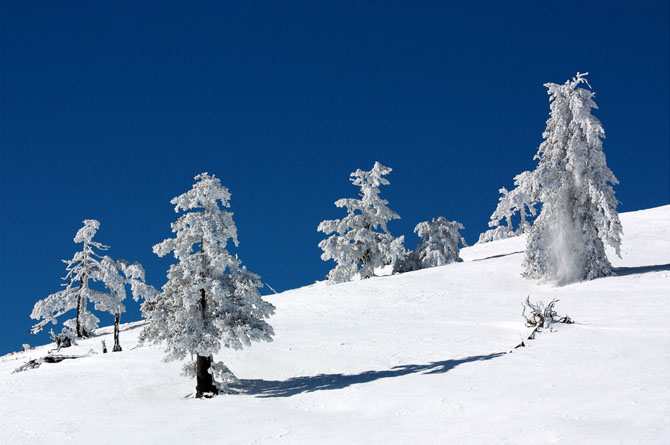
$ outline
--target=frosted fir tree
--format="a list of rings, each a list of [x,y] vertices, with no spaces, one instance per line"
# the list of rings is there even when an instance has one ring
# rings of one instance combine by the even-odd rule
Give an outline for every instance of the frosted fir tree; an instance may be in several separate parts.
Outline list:
[[[97,327],[99,319],[89,311],[87,305],[89,301],[96,303],[107,299],[110,295],[89,288],[90,282],[101,281],[101,262],[102,256],[97,252],[106,250],[110,247],[93,240],[100,224],[97,220],[88,219],[83,221],[84,225],[76,234],[73,242],[82,244],[82,251],[76,252],[71,260],[62,260],[66,265],[67,275],[62,279],[65,281],[63,290],[52,294],[36,303],[31,314],[31,319],[42,320],[31,329],[31,333],[39,333],[49,321],[55,324],[57,318],[71,310],[76,309],[76,317],[65,322],[65,326],[73,331],[78,338],[90,336]]]
[[[611,245],[619,256],[622,230],[616,208],[618,203],[612,186],[619,183],[607,165],[602,143],[605,135],[600,121],[590,113],[592,109],[597,107],[593,99],[595,93],[588,89],[577,87],[583,83],[589,87],[584,74],[578,73],[576,77],[562,84],[547,83],[551,112],[543,135],[544,139],[535,157],[539,162],[531,180],[538,185],[537,199],[542,205],[541,212],[535,221],[528,238],[524,262],[524,276],[565,283],[611,275],[612,268],[605,252],[605,244]]]
[[[515,232],[515,236],[530,232],[531,224],[528,218],[537,216],[535,195],[538,188],[534,177],[531,172],[525,171],[514,177],[514,183],[515,187],[508,195],[510,209],[513,215],[518,212],[520,216],[519,225]],[[494,211],[494,215],[498,216]]]
[[[401,217],[387,206],[388,202],[380,197],[379,186],[389,184],[389,180],[382,178],[393,170],[376,161],[371,171],[357,170],[349,175],[352,183],[361,188],[359,194],[362,199],[344,198],[335,202],[336,207],[347,209],[347,215],[344,219],[327,220],[320,223],[317,230],[332,235],[318,244],[323,251],[321,258],[325,261],[333,259],[337,266],[329,272],[327,279],[329,284],[350,281],[359,273],[361,278],[368,278],[375,275],[375,269],[387,265],[392,265],[403,255],[404,249],[403,245],[404,237],[394,238],[388,231],[387,222]]]
[[[440,266],[456,262],[463,262],[459,255],[460,250],[459,245],[468,246],[458,230],[464,230],[464,226],[460,223],[455,221],[449,221],[444,217],[440,216],[429,221],[420,222],[413,231],[423,240],[417,246],[415,250],[406,254],[405,258],[397,263],[397,267],[393,271],[402,273],[425,268]]]
[[[533,182],[533,175],[527,171],[515,176],[514,180],[515,188],[509,191],[503,186],[499,191],[501,195],[496,209],[490,218],[489,225],[492,228],[481,234],[478,243],[482,243],[495,240],[508,238],[526,233],[530,230],[531,225],[528,218],[536,216],[537,213],[535,208],[534,193],[537,187]],[[520,216],[519,225],[517,229],[513,228],[512,217],[518,212]],[[505,225],[500,224],[504,219]]]
[[[455,221],[449,221],[445,218],[441,216],[428,221],[420,222],[415,228],[414,231],[422,240],[415,250],[415,257],[420,268],[426,268],[445,265],[455,262],[463,262],[459,255],[459,243],[464,241],[458,230],[464,230],[464,226],[460,223]]]
[[[273,328],[265,321],[275,310],[273,305],[263,300],[258,290],[262,285],[259,277],[241,266],[240,260],[228,252],[227,245],[230,239],[237,246],[237,231],[231,213],[222,209],[229,207],[230,193],[213,174],[202,173],[194,178],[196,182],[189,191],[171,200],[177,213],[184,212],[171,226],[176,238],[167,239],[153,247],[154,253],[161,257],[172,253],[178,262],[169,267],[168,280],[156,297],[145,302],[142,307],[148,323],[141,334],[141,340],[156,343],[167,342],[165,361],[191,359],[184,367],[184,375],[197,378],[196,397],[226,391],[226,385],[235,381],[235,377],[222,362],[213,362],[213,356],[222,346],[237,349],[250,345],[252,341],[272,341]]]
[[[500,196],[498,204],[495,211],[491,216],[488,225],[492,228],[480,234],[478,243],[483,243],[496,240],[508,238],[514,236],[514,230],[512,224],[512,217],[514,213],[511,207],[509,192],[505,187],[499,189]],[[503,219],[505,220],[505,225],[500,225]]]

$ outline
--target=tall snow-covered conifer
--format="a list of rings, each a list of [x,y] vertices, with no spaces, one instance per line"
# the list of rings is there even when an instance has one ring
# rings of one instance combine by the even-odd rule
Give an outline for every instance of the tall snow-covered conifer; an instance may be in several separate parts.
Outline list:
[[[161,257],[171,253],[179,261],[168,269],[168,281],[156,297],[143,303],[143,311],[148,322],[141,335],[142,340],[156,343],[167,342],[166,360],[182,360],[188,357],[196,357],[184,367],[184,374],[197,377],[196,396],[201,397],[208,393],[217,393],[235,378],[225,365],[213,362],[213,355],[223,346],[238,349],[260,340],[272,341],[273,329],[265,320],[274,312],[274,306],[262,299],[258,290],[262,285],[259,277],[241,266],[240,260],[228,252],[227,245],[230,239],[237,246],[237,230],[230,212],[220,209],[229,207],[230,194],[227,188],[222,186],[219,179],[206,173],[196,176],[192,189],[172,200],[176,212],[184,212],[171,227],[176,236],[153,246],[154,253]]]
[[[562,84],[547,83],[551,112],[543,135],[544,139],[535,157],[539,162],[533,174],[533,181],[537,186],[537,199],[542,205],[541,212],[535,222],[528,238],[524,264],[526,277],[548,279],[563,283],[611,275],[612,268],[605,254],[605,244],[611,245],[619,256],[622,230],[616,208],[618,203],[615,197],[613,187],[618,181],[607,165],[601,142],[605,135],[600,121],[590,113],[592,109],[597,107],[593,99],[594,92],[577,86],[583,83],[588,86],[585,75],[579,73],[573,79]]]
[[[379,197],[379,186],[390,184],[383,176],[390,173],[392,169],[376,162],[370,171],[357,170],[350,175],[350,179],[354,185],[359,186],[361,199],[344,198],[335,202],[336,207],[347,208],[347,215],[344,219],[327,220],[320,223],[317,230],[328,234],[336,232],[318,244],[323,251],[321,258],[325,261],[332,259],[338,264],[328,273],[328,283],[337,283],[351,280],[359,272],[362,279],[375,276],[375,268],[395,263],[403,255],[404,249],[403,245],[404,237],[394,238],[387,229],[387,223],[393,219],[400,219],[399,215],[386,206],[389,202]]]

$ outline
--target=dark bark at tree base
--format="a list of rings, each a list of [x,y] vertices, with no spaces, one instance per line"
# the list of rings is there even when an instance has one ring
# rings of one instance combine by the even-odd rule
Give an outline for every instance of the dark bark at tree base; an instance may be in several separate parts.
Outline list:
[[[213,360],[212,356],[205,357],[198,355],[196,357],[196,377],[197,381],[196,390],[196,398],[201,398],[208,393],[214,394],[218,394],[218,388],[215,386],[213,377],[209,370]]]
[[[213,361],[212,355],[206,356],[196,355],[196,377],[197,381],[196,390],[196,398],[201,398],[204,396],[211,394],[218,394],[218,388],[215,386],[213,376],[209,370]],[[207,303],[205,289],[200,289],[201,297],[199,301],[201,315],[203,323],[206,327],[208,321],[207,314]],[[201,239],[201,249],[204,253],[204,240]]]

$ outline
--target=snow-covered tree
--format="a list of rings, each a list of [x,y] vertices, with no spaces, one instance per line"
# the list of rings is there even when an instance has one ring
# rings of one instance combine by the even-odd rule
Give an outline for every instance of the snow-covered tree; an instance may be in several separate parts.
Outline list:
[[[77,308],[77,317],[64,323],[67,329],[71,329],[77,337],[89,337],[97,326],[99,319],[88,310],[88,302],[93,303],[96,310],[107,312],[115,316],[115,350],[121,350],[118,341],[118,324],[121,313],[126,311],[123,301],[126,297],[126,284],[130,284],[133,297],[136,301],[141,297],[146,299],[156,292],[154,288],[144,282],[144,271],[139,263],[130,264],[124,260],[114,260],[107,256],[100,255],[97,251],[109,250],[109,246],[104,245],[93,240],[100,224],[97,220],[84,220],[84,227],[77,232],[74,241],[83,244],[81,252],[76,252],[72,260],[63,260],[67,265],[64,289],[51,295],[35,304],[31,318],[41,320],[31,331],[36,334],[49,322],[55,323],[57,318],[72,309]],[[92,284],[99,289],[91,288]]]
[[[478,240],[476,244],[480,244],[492,241],[498,240],[505,239],[515,236],[515,232],[505,225],[501,226],[496,226],[481,233]]]
[[[76,234],[74,243],[82,243],[82,251],[76,252],[71,260],[62,260],[66,265],[67,275],[63,278],[65,282],[61,291],[54,293],[36,303],[31,314],[31,318],[41,321],[32,328],[31,332],[38,333],[49,321],[55,324],[57,318],[73,309],[76,309],[76,317],[65,322],[64,325],[74,331],[77,337],[89,337],[97,327],[99,319],[87,309],[87,304],[89,300],[95,303],[107,299],[109,295],[89,288],[90,281],[101,281],[101,256],[97,251],[106,251],[109,247],[93,240],[100,224],[97,220],[89,219],[83,221],[84,225]]]
[[[145,300],[152,300],[157,293],[157,289],[145,282],[145,272],[141,264],[136,262],[132,264],[125,260],[114,260],[105,255],[100,262],[101,279],[110,291],[107,298],[102,299],[96,303],[95,309],[108,312],[114,316],[114,342],[113,351],[117,352],[122,350],[119,339],[120,323],[121,314],[127,311],[123,302],[126,297],[126,285],[130,286],[132,298],[137,302],[141,298]]]
[[[441,216],[428,221],[420,222],[415,228],[414,231],[422,240],[415,251],[417,260],[420,268],[426,268],[445,265],[454,262],[463,262],[459,255],[459,243],[463,239],[458,230],[463,230],[464,226],[460,223],[455,221],[449,221]]]
[[[532,173],[527,171],[515,176],[514,181],[515,188],[509,191],[504,187],[499,190],[501,196],[496,209],[490,218],[489,226],[493,228],[481,234],[478,243],[482,243],[495,240],[507,238],[520,235],[529,231],[531,226],[528,218],[536,215],[535,203],[533,198],[535,189]],[[520,216],[519,227],[515,230],[512,221],[512,217],[518,212]],[[504,219],[505,225],[500,224]]]
[[[577,87],[583,83],[589,86],[584,74],[578,73],[576,77],[562,84],[547,83],[551,112],[543,135],[544,139],[535,157],[538,161],[537,168],[532,173],[532,182],[538,186],[536,199],[542,206],[540,214],[535,221],[528,238],[524,263],[525,277],[548,279],[562,283],[605,276],[611,274],[612,269],[605,253],[605,244],[611,245],[619,256],[622,230],[616,208],[618,203],[615,197],[613,187],[618,182],[606,163],[606,158],[602,148],[602,140],[605,136],[601,123],[590,111],[596,107],[593,97],[595,93],[588,89]]]
[[[531,225],[527,218],[537,216],[537,211],[535,207],[535,197],[537,187],[531,172],[525,171],[514,177],[514,183],[515,187],[509,194],[509,204],[513,216],[517,211],[520,216],[519,226],[515,232],[517,235],[529,232]]]
[[[327,220],[320,223],[317,230],[328,234],[335,233],[318,244],[323,251],[321,258],[325,261],[332,259],[338,264],[328,273],[328,283],[337,283],[351,280],[358,272],[362,278],[374,277],[376,268],[392,264],[403,255],[404,249],[403,245],[404,237],[394,238],[387,229],[387,223],[394,219],[400,219],[399,215],[387,207],[388,202],[380,197],[379,185],[388,185],[389,181],[383,177],[393,170],[376,161],[371,171],[357,170],[349,175],[352,183],[361,188],[359,194],[362,199],[344,198],[335,202],[336,207],[347,208],[347,215],[344,219]]]
[[[465,228],[461,223],[454,221],[449,221],[445,218],[441,216],[428,221],[420,222],[413,231],[423,240],[417,246],[415,250],[406,254],[405,258],[398,262],[398,266],[395,269],[396,272],[405,272],[449,264],[453,262],[461,262],[462,260],[459,256],[459,243],[464,246],[468,246],[459,231]]]
[[[167,342],[166,360],[182,360],[187,357],[196,358],[184,367],[184,374],[197,377],[196,396],[201,397],[208,393],[217,393],[225,389],[226,384],[235,380],[232,374],[222,362],[214,363],[213,356],[222,346],[237,349],[250,345],[252,341],[272,341],[273,328],[265,321],[274,311],[274,306],[262,299],[258,290],[262,285],[259,277],[241,266],[240,260],[228,252],[227,245],[230,239],[237,246],[237,231],[231,213],[222,209],[229,207],[230,193],[213,174],[202,173],[194,178],[196,182],[189,191],[171,200],[177,213],[184,212],[171,226],[175,236],[153,246],[154,253],[161,257],[172,253],[178,262],[169,267],[167,282],[156,297],[145,302],[142,307],[148,323],[141,335],[141,340],[156,343]]]

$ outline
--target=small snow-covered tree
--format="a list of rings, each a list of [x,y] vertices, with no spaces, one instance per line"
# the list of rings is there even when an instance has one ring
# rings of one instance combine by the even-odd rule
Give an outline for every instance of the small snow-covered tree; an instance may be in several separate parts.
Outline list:
[[[413,251],[406,253],[405,258],[397,263],[396,272],[405,272],[449,264],[455,262],[461,262],[462,260],[459,256],[459,243],[466,247],[467,244],[459,231],[465,228],[461,223],[454,221],[449,221],[445,218],[441,216],[428,221],[420,222],[415,228],[414,231],[422,240]]]
[[[510,230],[510,228],[504,225],[502,226],[496,226],[481,233],[477,242],[479,244],[497,240],[506,239],[514,236],[514,232]]]
[[[107,250],[109,247],[93,240],[100,224],[97,220],[89,219],[83,221],[84,225],[76,234],[74,243],[82,243],[82,251],[76,252],[71,260],[62,260],[66,265],[67,274],[64,278],[64,289],[52,294],[36,303],[31,314],[31,318],[41,321],[32,328],[31,333],[37,333],[49,322],[56,323],[56,319],[71,310],[76,308],[76,317],[63,324],[74,331],[77,337],[89,337],[97,327],[99,319],[87,309],[88,301],[96,302],[106,299],[108,295],[90,288],[90,281],[101,281],[101,266],[100,261],[102,257],[97,251]]]
[[[39,332],[49,322],[56,323],[56,318],[77,307],[77,315],[75,319],[69,320],[64,323],[67,329],[71,329],[77,337],[86,337],[91,335],[100,320],[88,310],[88,302],[93,303],[96,310],[107,312],[115,316],[115,351],[120,350],[118,342],[118,325],[121,313],[126,311],[123,302],[126,297],[126,284],[130,284],[133,297],[136,301],[141,297],[148,298],[155,293],[155,289],[144,282],[144,270],[139,263],[131,264],[124,260],[114,260],[108,256],[101,256],[97,251],[108,250],[109,246],[104,245],[93,240],[100,224],[97,220],[85,220],[83,228],[79,230],[74,238],[75,242],[84,244],[82,250],[76,253],[72,260],[64,260],[68,273],[64,279],[68,282],[62,285],[66,288],[36,303],[31,318],[42,320],[31,329],[33,333]],[[92,284],[99,289],[92,288]]]
[[[515,232],[517,235],[529,232],[531,225],[527,218],[537,216],[535,196],[536,195],[537,185],[534,181],[534,177],[530,171],[525,171],[514,177],[514,183],[515,187],[509,194],[509,204],[513,216],[517,211],[520,216],[519,226]]]
[[[422,240],[415,250],[419,268],[426,268],[445,265],[454,262],[463,262],[459,255],[459,244],[463,239],[458,230],[463,230],[464,226],[460,223],[455,221],[449,221],[441,216],[428,221],[420,222],[415,228],[414,231]]]
[[[328,234],[335,233],[318,244],[323,251],[321,258],[325,261],[333,259],[337,266],[328,273],[328,283],[337,283],[351,280],[358,272],[363,279],[375,276],[375,268],[395,263],[403,255],[404,249],[403,245],[404,237],[394,238],[387,229],[387,222],[401,217],[387,206],[388,202],[380,197],[379,185],[388,185],[389,181],[383,177],[393,170],[376,161],[371,171],[357,170],[350,175],[351,182],[362,189],[359,192],[361,199],[345,198],[335,202],[336,207],[347,208],[347,215],[344,219],[327,220],[320,223],[317,230]]]
[[[152,300],[157,293],[156,289],[145,282],[145,272],[141,264],[136,262],[132,264],[125,260],[114,260],[105,255],[100,262],[101,279],[110,291],[110,293],[96,303],[95,309],[108,312],[114,316],[114,342],[113,351],[118,352],[122,350],[119,339],[121,314],[127,311],[123,302],[126,297],[126,285],[130,286],[132,298],[137,302],[141,297],[145,300]]]
[[[153,246],[154,253],[161,257],[171,253],[179,261],[168,269],[168,280],[158,295],[143,304],[143,312],[148,322],[141,335],[141,340],[156,343],[167,342],[166,360],[182,360],[188,356],[196,360],[184,366],[184,374],[197,377],[196,396],[223,391],[226,384],[234,380],[232,373],[221,362],[213,363],[213,355],[223,346],[238,349],[250,345],[252,341],[272,341],[273,329],[265,320],[274,312],[274,306],[262,299],[258,290],[262,285],[259,277],[241,266],[240,260],[228,252],[227,245],[230,239],[237,246],[237,231],[231,213],[222,209],[229,207],[230,193],[213,174],[202,173],[194,178],[196,182],[189,191],[171,200],[177,213],[184,212],[171,227],[176,236]]]
[[[482,243],[495,240],[508,238],[526,233],[530,230],[530,224],[528,217],[535,216],[536,212],[534,198],[534,190],[536,189],[531,172],[526,171],[514,177],[514,182],[515,188],[509,191],[503,186],[499,191],[501,195],[496,209],[490,218],[489,226],[493,228],[481,234],[478,243]],[[512,223],[512,217],[518,212],[520,216],[519,227],[515,230]],[[505,225],[500,224],[504,219]]]
[[[511,207],[509,192],[505,187],[499,189],[500,196],[498,204],[495,211],[491,216],[488,225],[492,228],[480,234],[478,243],[483,243],[495,240],[504,239],[514,236],[514,230],[512,224],[512,217],[514,213]],[[504,219],[506,224],[502,225],[500,223]]]
[[[605,252],[605,244],[610,244],[619,256],[622,230],[616,208],[618,203],[615,197],[613,187],[618,182],[606,163],[606,158],[602,148],[602,140],[605,136],[601,123],[590,111],[596,107],[593,97],[595,93],[588,89],[578,87],[581,83],[588,85],[584,74],[578,73],[576,77],[562,84],[547,83],[551,112],[543,136],[544,140],[534,158],[538,160],[537,168],[532,173],[532,181],[538,185],[537,199],[542,205],[541,212],[535,221],[528,238],[524,262],[524,277],[554,280],[561,283],[600,277],[611,274],[612,268]]]

